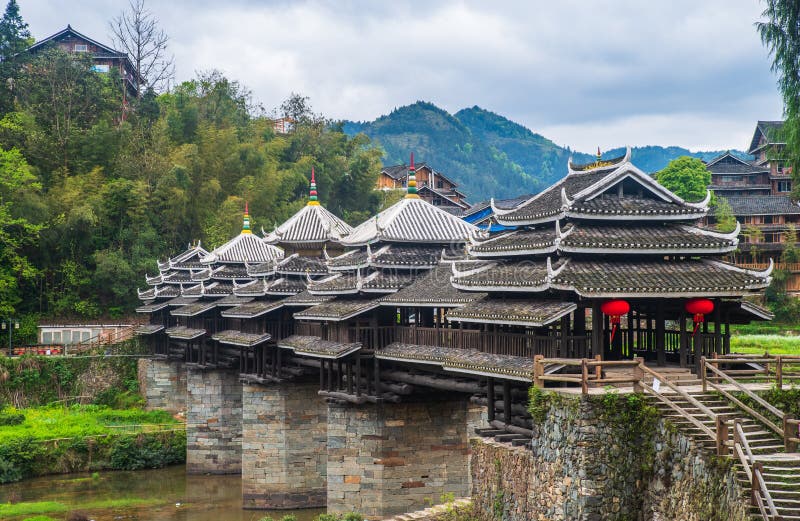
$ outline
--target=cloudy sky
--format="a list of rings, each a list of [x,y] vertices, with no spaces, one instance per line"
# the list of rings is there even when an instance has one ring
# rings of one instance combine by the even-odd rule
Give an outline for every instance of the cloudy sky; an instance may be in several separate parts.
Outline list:
[[[746,148],[757,119],[780,119],[782,104],[769,68],[770,59],[753,26],[763,7],[757,0],[673,0],[660,2],[633,0],[408,1],[150,0],[148,5],[170,37],[179,81],[191,78],[197,70],[218,69],[246,85],[267,109],[275,107],[292,91],[310,96],[315,110],[334,118],[369,120],[417,100],[431,101],[451,112],[475,105],[500,113],[561,144],[585,151],[624,145],[678,145],[694,149]],[[126,7],[128,0],[17,0],[35,38],[41,39],[69,24],[95,40],[110,43],[108,21]]]

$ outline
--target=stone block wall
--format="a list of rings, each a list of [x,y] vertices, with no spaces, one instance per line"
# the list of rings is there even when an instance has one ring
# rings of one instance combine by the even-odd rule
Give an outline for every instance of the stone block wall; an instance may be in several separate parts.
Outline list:
[[[662,419],[658,421],[648,438],[631,439],[621,434],[621,429],[632,429],[630,425],[613,424],[603,417],[601,405],[583,398],[563,398],[547,412],[546,419],[534,427],[535,435],[531,448],[516,447],[476,438],[472,438],[472,497],[477,515],[486,520],[520,521],[534,519],[545,519],[554,521],[627,520],[745,521],[747,505],[743,500],[730,464],[718,459]]]
[[[242,488],[244,508],[261,509],[289,509],[307,507],[324,507],[326,502],[327,418],[327,405],[317,396],[318,384],[291,383],[266,387],[262,386],[244,385],[242,395]]]
[[[182,412],[186,410],[187,404],[187,373],[184,364],[180,362],[152,359],[138,359],[138,375],[140,390],[145,399],[147,409],[161,409],[173,412]]]
[[[238,378],[238,372],[215,370],[211,371],[189,370],[187,374],[187,411],[186,418],[187,448],[187,473],[232,474],[241,473],[242,464],[242,386]]]
[[[329,513],[355,511],[371,519],[379,519],[400,513],[418,510],[439,502],[442,495],[451,493],[456,497],[468,495],[468,467],[469,449],[466,424],[467,414],[467,400],[450,400],[421,403],[381,404],[358,407],[329,405],[328,416],[327,504]]]

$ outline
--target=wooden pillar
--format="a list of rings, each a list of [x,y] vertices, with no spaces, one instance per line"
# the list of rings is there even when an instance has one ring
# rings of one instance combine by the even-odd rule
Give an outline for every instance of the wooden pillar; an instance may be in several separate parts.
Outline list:
[[[725,330],[723,340],[723,354],[727,355],[730,354],[730,319],[729,312],[726,312],[724,320]]]
[[[569,315],[566,315],[561,318],[560,333],[559,352],[557,356],[564,357],[569,357],[571,353],[569,353],[568,348],[569,344],[568,342],[568,338],[570,331],[570,319]]]
[[[626,332],[627,344],[627,355],[633,357],[635,356],[634,349],[634,333],[633,326],[635,321],[634,316],[635,311],[631,310],[627,317],[627,328]]]
[[[720,307],[721,303],[720,299],[716,299],[713,313],[714,321],[714,336],[715,340],[714,345],[714,352],[718,354],[724,354],[722,343],[722,315]]]
[[[679,360],[681,368],[686,368],[688,365],[688,338],[686,328],[686,313],[682,311],[679,317],[679,337],[680,347]]]
[[[657,364],[660,368],[666,365],[665,348],[665,327],[664,304],[663,300],[658,300],[656,306],[656,340]]]
[[[504,417],[505,424],[512,425],[511,399],[511,395],[510,382],[507,380],[503,380],[503,395]]]
[[[584,339],[586,335],[586,308],[580,306],[574,311],[573,327],[573,334],[575,338],[573,342],[573,351],[570,357],[579,358],[588,356],[585,347]]]
[[[592,355],[598,354],[603,355],[603,322],[602,313],[600,309],[600,302],[595,300],[592,304],[592,343],[591,347]]]
[[[601,314],[601,318],[603,326],[602,332],[602,336],[603,354],[604,359],[613,360],[612,347],[610,341],[610,332],[609,317]]]
[[[495,419],[495,399],[494,378],[487,378],[487,400],[488,404],[487,411],[487,417],[489,422],[494,421]]]

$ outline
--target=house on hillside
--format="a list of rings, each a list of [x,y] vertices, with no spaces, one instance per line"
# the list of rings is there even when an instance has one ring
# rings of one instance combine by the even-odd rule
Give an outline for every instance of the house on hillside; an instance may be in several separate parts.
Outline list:
[[[124,92],[126,98],[137,98],[137,90],[136,71],[127,53],[115,49],[92,39],[78,32],[69,25],[66,28],[35,43],[27,51],[31,53],[36,53],[51,46],[55,46],[68,53],[85,53],[91,55],[94,63],[93,70],[100,73],[109,73],[116,70],[125,85]]]
[[[770,259],[778,262],[786,245],[786,234],[790,225],[800,232],[800,205],[791,198],[792,183],[790,169],[786,167],[782,154],[785,143],[780,135],[783,125],[782,121],[758,121],[748,151],[754,158],[750,162],[727,152],[708,162],[706,166],[711,174],[711,184],[709,188],[728,201],[741,229],[738,252],[734,254],[734,261],[751,268],[767,267]],[[788,291],[800,293],[800,265],[787,266],[791,273],[787,285]]]
[[[415,164],[418,194],[421,198],[442,209],[451,213],[459,215],[469,208],[465,195],[457,189],[457,184],[441,173],[425,163]],[[409,166],[403,164],[384,167],[379,174],[377,189],[386,190],[405,189],[407,185]]]

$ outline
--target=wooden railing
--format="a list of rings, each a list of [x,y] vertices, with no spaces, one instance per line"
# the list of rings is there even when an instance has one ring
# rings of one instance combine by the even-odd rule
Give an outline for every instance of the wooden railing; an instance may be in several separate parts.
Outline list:
[[[733,446],[734,457],[739,459],[751,485],[751,503],[758,508],[763,521],[782,521],[783,518],[779,514],[763,477],[763,464],[755,460],[745,433],[741,424],[741,420],[737,419],[733,423]]]
[[[761,368],[753,367],[745,369],[724,369],[725,375],[751,380],[761,381],[767,383],[773,383],[781,390],[785,381],[800,380],[800,355],[771,355],[767,353],[763,355],[743,355],[739,354],[723,355],[716,355],[705,360],[719,369],[726,365],[742,365],[746,364],[761,365]],[[710,380],[719,381],[720,377],[711,375]]]
[[[722,371],[718,366],[721,361],[727,363],[757,363],[765,361],[776,361],[773,357],[761,359],[748,358],[736,359],[731,357],[722,359],[702,359],[702,366],[701,377],[704,393],[709,386],[766,426],[783,439],[786,452],[793,452],[800,441],[800,433],[798,433],[798,420],[774,406],[733,378],[732,371]],[[772,419],[746,404],[721,383],[725,382],[728,386],[745,395],[773,417]],[[708,371],[714,377],[708,378]],[[799,356],[790,358],[800,360]],[[736,371],[736,375],[743,371]],[[743,372],[750,374],[749,370]]]
[[[778,270],[786,270],[792,272],[800,272],[800,263],[774,263],[774,268]],[[749,269],[760,270],[764,270],[768,268],[769,264],[767,263],[738,263],[737,266]]]
[[[101,334],[83,341],[72,344],[65,344],[65,354],[89,351],[95,348],[105,346],[112,345],[129,340],[135,336],[135,330],[140,324],[133,324],[115,331],[107,335]]]

